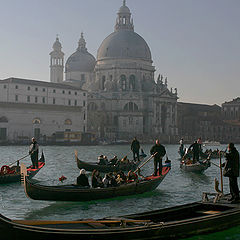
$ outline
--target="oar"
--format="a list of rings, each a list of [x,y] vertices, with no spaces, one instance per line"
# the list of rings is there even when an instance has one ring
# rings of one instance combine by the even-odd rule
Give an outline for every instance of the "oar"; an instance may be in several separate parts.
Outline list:
[[[221,153],[220,151],[219,153],[220,167],[220,171],[221,185],[221,191],[223,195],[223,179],[222,166]]]
[[[134,171],[135,174],[138,170],[139,169],[142,167],[154,157],[157,153],[158,152],[154,153],[155,154],[151,155],[151,157],[150,157],[143,163]]]
[[[10,166],[23,159],[29,156],[29,154],[17,160],[9,165]]]

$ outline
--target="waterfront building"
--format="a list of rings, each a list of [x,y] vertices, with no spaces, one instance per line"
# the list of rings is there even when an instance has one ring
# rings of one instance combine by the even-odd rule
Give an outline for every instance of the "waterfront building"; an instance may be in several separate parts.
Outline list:
[[[71,82],[88,91],[88,103],[87,107],[88,118],[87,127],[88,131],[103,139],[103,138],[112,140],[119,139],[131,139],[135,136],[143,140],[151,139],[154,137],[159,137],[164,141],[168,141],[178,135],[177,122],[177,89],[169,89],[167,77],[160,75],[155,79],[155,69],[152,58],[151,51],[146,41],[138,34],[134,30],[133,20],[130,10],[126,5],[126,0],[118,11],[114,31],[102,41],[98,50],[96,59],[92,54],[87,51],[86,42],[82,32],[77,49],[67,60],[65,66],[65,81],[62,79],[63,63],[63,56],[58,37],[54,45],[54,50],[51,54],[51,82]]]
[[[0,81],[0,142],[18,143],[27,142],[34,136],[38,140],[42,142],[71,141],[80,141],[87,129],[87,92],[80,88],[63,84],[16,78],[10,78]],[[68,132],[67,137],[65,132]]]
[[[240,143],[240,123],[237,119],[237,111],[239,104],[238,100],[232,100],[234,101],[222,103],[223,106],[202,104],[178,102],[178,120],[179,136],[183,137],[186,142],[190,143],[197,139],[201,137],[203,141],[209,140],[210,141],[215,141],[223,143],[230,143],[228,142]]]

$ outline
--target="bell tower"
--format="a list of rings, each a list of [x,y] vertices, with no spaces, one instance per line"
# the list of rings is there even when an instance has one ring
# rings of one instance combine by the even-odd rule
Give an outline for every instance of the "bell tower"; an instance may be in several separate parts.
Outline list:
[[[62,49],[62,45],[59,41],[59,39],[57,35],[56,40],[53,45],[53,50],[50,54],[50,82],[58,83],[62,83],[63,81],[64,60],[64,54],[61,49]]]

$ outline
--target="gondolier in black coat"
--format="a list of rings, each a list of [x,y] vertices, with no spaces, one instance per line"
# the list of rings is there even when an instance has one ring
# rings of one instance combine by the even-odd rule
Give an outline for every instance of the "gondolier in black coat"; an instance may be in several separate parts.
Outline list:
[[[157,138],[156,143],[154,146],[153,145],[150,151],[151,155],[156,154],[154,153],[158,153],[154,156],[154,175],[157,176],[157,169],[158,171],[157,167],[159,164],[159,175],[161,175],[162,171],[162,158],[165,156],[166,152],[165,147],[162,145],[161,145],[159,140]]]
[[[37,142],[33,136],[32,141],[30,145],[29,152],[29,154],[31,157],[32,164],[34,169],[38,168],[38,160],[39,146]]]
[[[136,160],[136,156],[137,154],[137,158],[138,162],[140,160],[139,157],[140,144],[136,137],[135,137],[132,142],[131,145],[131,149],[133,153],[133,158],[135,162]]]
[[[235,147],[233,143],[229,143],[228,146],[228,153],[226,153],[226,161],[227,162],[223,163],[224,170],[223,172],[224,176],[228,177],[229,179],[229,184],[231,197],[229,200],[232,202],[230,203],[235,203],[239,202],[239,191],[237,179],[239,176],[239,153]]]
[[[193,163],[195,163],[199,161],[199,157],[200,153],[201,150],[200,145],[196,140],[191,146],[190,144],[189,150],[191,150],[192,148],[193,154]]]

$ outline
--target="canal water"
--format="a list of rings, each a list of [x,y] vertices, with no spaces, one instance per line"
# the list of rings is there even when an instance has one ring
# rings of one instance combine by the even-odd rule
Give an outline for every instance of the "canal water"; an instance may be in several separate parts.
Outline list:
[[[180,164],[178,152],[178,145],[165,145],[168,157],[172,162],[172,169],[156,190],[148,193],[126,197],[120,197],[111,199],[86,202],[72,202],[36,201],[28,198],[25,194],[23,186],[19,183],[5,184],[0,186],[0,212],[7,217],[14,219],[65,220],[73,220],[85,218],[101,218],[109,216],[115,216],[142,212],[174,206],[201,200],[202,192],[214,192],[214,178],[220,179],[220,173],[218,168],[213,165],[201,174],[187,173],[180,169]],[[108,145],[104,146],[40,146],[40,151],[44,152],[46,163],[44,167],[34,178],[42,184],[50,185],[74,184],[79,173],[74,156],[74,151],[76,150],[80,159],[86,161],[96,161],[98,156],[102,154],[110,158],[116,155],[120,158],[126,155],[131,159],[132,155],[129,145]],[[28,146],[0,146],[1,157],[0,158],[0,165],[9,164],[22,157],[28,153]],[[191,239],[240,239],[240,227],[219,234],[195,237]],[[142,168],[143,175],[150,175],[153,171],[153,161],[151,161]],[[149,151],[152,145],[141,145],[145,152],[150,157]],[[228,181],[224,177],[224,193],[229,192]],[[207,148],[225,150],[227,145],[216,146],[210,146]],[[31,163],[30,156],[21,161],[28,165]],[[67,179],[62,183],[58,180],[63,174]],[[213,159],[212,161],[218,164],[220,159]],[[240,145],[236,145],[237,149],[240,150]]]

